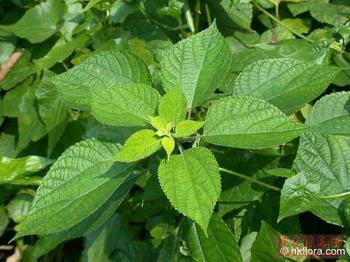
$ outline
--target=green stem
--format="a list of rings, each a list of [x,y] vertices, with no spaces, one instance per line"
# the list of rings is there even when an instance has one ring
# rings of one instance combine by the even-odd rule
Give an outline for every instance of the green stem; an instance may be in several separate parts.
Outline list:
[[[200,0],[197,0],[197,1],[194,12],[195,12],[194,22],[195,26],[195,32],[198,32],[199,30],[199,23],[201,11],[200,8],[201,10],[200,2],[201,4]]]
[[[180,154],[183,154],[184,150],[181,144],[179,143],[177,143],[177,146],[179,150]]]
[[[210,12],[208,4],[205,4],[205,10],[207,18],[208,24],[209,25],[213,24],[212,23],[211,15]]]
[[[185,17],[187,24],[189,27],[192,33],[196,32],[195,31],[194,20],[187,0],[185,0],[184,3],[183,10],[184,8]]]
[[[279,2],[278,2],[276,3],[275,4],[275,14],[277,19],[280,20],[279,9]]]
[[[223,168],[220,167],[219,170],[228,174],[234,175],[235,176],[246,180],[252,183],[254,183],[260,185],[278,192],[280,192],[280,188],[276,187],[258,180],[254,178],[238,173],[234,171]]]
[[[350,196],[350,190],[349,192],[345,192],[333,195],[323,196],[317,196],[318,198],[325,199],[331,199],[345,197]]]
[[[274,16],[272,15],[260,6],[259,4],[255,3],[254,2],[255,7],[262,12],[268,16],[278,24],[285,28],[292,33],[297,36],[309,42],[313,43],[314,41],[303,35],[297,32],[293,29],[288,26],[287,26],[284,24]]]

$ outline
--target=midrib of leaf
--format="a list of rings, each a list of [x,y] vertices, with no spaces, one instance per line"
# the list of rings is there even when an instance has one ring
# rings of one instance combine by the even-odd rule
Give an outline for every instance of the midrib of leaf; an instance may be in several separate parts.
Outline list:
[[[295,64],[290,68],[278,73],[278,74],[271,78],[264,80],[266,81],[259,82],[259,86],[258,84],[255,89],[252,89],[252,91],[256,91],[262,87],[260,86],[263,86],[270,82],[274,81],[275,80],[280,77],[284,74],[290,70],[291,70],[295,67],[301,64],[302,64],[302,62],[298,62],[300,63]],[[261,65],[263,63],[259,63],[260,65],[257,78],[260,79],[261,71],[263,67]],[[271,60],[275,60],[277,59],[273,59]],[[265,60],[268,61],[270,60]],[[242,90],[241,87],[240,89]]]
[[[213,34],[213,30],[211,29],[209,41],[207,41],[207,46],[202,45],[206,48],[205,49],[204,56],[198,68],[200,69],[195,79],[195,87],[193,91],[192,93],[191,91],[191,100],[188,106],[190,108],[192,107],[195,96],[198,86],[198,81],[202,71],[203,65],[207,57],[208,52],[209,50],[208,48],[212,39]],[[184,40],[183,44],[181,61],[179,61],[180,63],[180,84],[184,83],[183,82],[182,74],[183,70],[183,65],[182,61],[184,61],[184,57],[185,53],[186,42],[190,42],[189,41],[187,38],[186,40]],[[192,44],[191,51],[193,62],[195,62],[195,60],[196,62],[194,50],[195,51],[194,45],[196,41],[199,37],[197,34],[195,37],[195,39],[192,39]],[[173,67],[176,67],[175,64],[171,63],[175,66]],[[188,47],[190,47],[189,44]]]
[[[311,82],[315,80],[323,77],[324,75],[316,77],[315,77],[308,80],[297,86],[293,86],[293,89],[289,89],[283,92],[278,95],[271,98],[268,100],[270,101],[274,99],[277,99],[284,95],[292,92],[304,85],[308,85]],[[289,85],[288,86],[292,83],[293,83],[293,79],[294,80],[299,76],[294,77],[290,82],[287,82],[289,83],[285,86]],[[313,74],[314,75],[316,71],[314,71]],[[304,73],[306,70],[303,72]],[[308,69],[310,69],[309,67]]]
[[[191,181],[192,188],[195,195],[196,201],[196,205],[198,209],[198,204],[200,197],[198,197],[197,193],[197,189],[196,189],[192,179],[190,179]],[[186,172],[189,177],[191,177],[191,175],[189,174],[191,174],[186,162],[184,155],[182,154],[181,156],[186,169]],[[185,202],[185,206],[184,209],[187,210],[187,202]],[[199,208],[201,214],[202,214],[202,210],[203,209]]]

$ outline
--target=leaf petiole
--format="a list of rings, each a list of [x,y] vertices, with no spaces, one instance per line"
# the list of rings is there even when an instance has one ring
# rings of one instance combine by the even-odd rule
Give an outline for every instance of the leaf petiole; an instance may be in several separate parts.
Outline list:
[[[271,185],[263,182],[251,177],[238,173],[234,171],[219,167],[219,170],[225,173],[230,174],[235,176],[246,180],[252,183],[254,183],[260,185],[278,192],[282,190],[281,189],[277,187]]]

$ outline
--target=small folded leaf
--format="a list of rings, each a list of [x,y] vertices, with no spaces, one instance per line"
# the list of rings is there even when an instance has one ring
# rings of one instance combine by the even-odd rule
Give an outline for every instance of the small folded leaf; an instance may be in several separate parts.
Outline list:
[[[169,51],[162,64],[162,81],[166,91],[180,87],[187,99],[187,105],[188,109],[198,106],[214,93],[227,74],[231,60],[230,49],[224,38],[218,30],[215,21],[209,28],[197,34],[179,42]]]
[[[136,132],[128,138],[119,153],[114,159],[121,162],[133,162],[144,158],[149,156],[157,151],[161,148],[161,139],[157,138],[155,133],[153,130],[145,129]]]
[[[277,107],[282,111],[289,114],[293,113],[299,109],[304,105],[319,96],[324,91],[339,72],[338,68],[295,60],[287,58],[282,58],[278,59],[272,59],[260,60],[246,67],[238,77],[235,82],[233,90],[233,94],[239,96],[250,96],[259,98],[269,102]]]
[[[274,106],[265,101],[256,98],[248,97],[228,97],[219,100],[210,107],[207,114],[204,129],[204,135],[203,139],[210,143],[223,146],[250,149],[266,148],[285,143],[299,136],[305,129],[304,125],[290,120],[279,110]]]
[[[169,123],[162,118],[158,116],[154,116],[156,117],[151,117],[150,120],[151,125],[155,128],[155,129],[160,130],[166,129],[167,123]]]
[[[181,89],[179,88],[174,88],[167,92],[162,98],[159,107],[158,112],[159,110],[159,116],[164,119],[167,123],[172,123],[175,125],[182,120],[184,120],[186,116],[187,110],[187,103],[186,98]]]
[[[68,71],[53,78],[52,81],[60,94],[67,104],[72,107],[83,110],[90,110],[91,91],[98,90],[117,85],[122,85],[127,84],[138,83],[150,85],[152,84],[151,76],[146,64],[141,59],[134,55],[127,52],[120,52],[116,50],[107,50],[96,53]]]
[[[178,123],[175,130],[176,130],[174,137],[178,138],[181,137],[187,137],[195,133],[201,128],[203,127],[204,123],[204,122],[195,121],[191,120],[185,120]]]
[[[157,110],[160,98],[159,93],[153,88],[149,86],[141,84],[130,84],[125,86],[120,85],[107,88],[103,88],[92,91],[91,106],[91,114],[99,121],[105,124],[116,126],[144,126],[149,120],[150,116],[153,116]]]
[[[174,138],[170,137],[163,137],[161,141],[161,143],[167,154],[168,158],[169,158],[175,147],[175,142]]]
[[[203,230],[206,234],[210,218],[221,191],[221,185],[219,168],[214,156],[208,149],[202,147],[198,147],[187,150],[182,155],[172,155],[168,161],[163,160],[159,166],[158,175],[161,187],[167,197],[171,203],[177,210],[195,221]]]
[[[306,122],[307,124],[311,125],[312,129],[323,134],[328,135],[332,134],[335,135],[343,135],[350,136],[350,92],[338,92],[323,97],[318,101],[317,101],[312,110],[312,112]]]
[[[61,232],[79,224],[100,208],[131,175],[133,169],[133,165],[121,163],[115,163],[112,158],[118,153],[118,148],[116,144],[99,141],[95,139],[81,141],[67,149],[50,169],[40,185],[35,195],[32,206],[28,215],[22,223],[18,225],[16,238],[26,235],[32,235],[34,234],[43,235]]]

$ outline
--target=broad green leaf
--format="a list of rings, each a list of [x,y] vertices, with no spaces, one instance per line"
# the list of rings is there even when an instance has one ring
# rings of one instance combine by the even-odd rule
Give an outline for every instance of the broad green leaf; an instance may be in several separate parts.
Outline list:
[[[173,206],[180,212],[192,219],[206,232],[215,204],[219,197],[221,189],[220,175],[217,162],[211,152],[207,148],[198,147],[187,150],[182,155],[172,155],[168,161],[163,160],[159,166],[158,175],[161,187],[167,197]]]
[[[158,138],[153,130],[145,129],[136,132],[127,139],[124,145],[120,151],[115,158],[116,161],[125,162],[133,162],[144,158],[149,156],[157,151],[161,148],[161,139]]]
[[[344,198],[339,197],[327,198],[329,196],[340,194],[349,191],[348,187],[350,170],[350,138],[343,136],[323,136],[315,132],[307,132],[301,137],[298,154],[295,160],[294,167],[300,173],[286,180],[282,190],[281,196],[279,220],[283,218],[303,212],[310,211],[329,223],[339,225],[343,225],[340,209]]]
[[[88,40],[88,36],[82,35],[80,35],[70,41],[66,41],[64,38],[60,38],[55,44],[49,51],[47,54],[39,59],[34,60],[34,66],[35,64],[37,70],[39,71],[43,69],[48,69],[50,68],[58,62],[62,62],[67,58],[73,53],[75,49],[80,48],[82,48],[87,41]]]
[[[20,190],[15,196],[7,205],[6,207],[8,211],[8,214],[11,219],[17,223],[21,222],[25,218],[28,213],[32,203],[34,194],[35,192],[31,190]]]
[[[55,85],[58,91],[67,104],[80,109],[89,110],[91,101],[90,100],[92,91],[96,91],[105,88],[117,85],[140,83],[151,85],[152,83],[151,76],[146,64],[136,56],[126,52],[120,52],[114,49],[113,50],[103,51],[97,53],[84,60],[84,61],[66,72],[55,77],[52,81]]]
[[[250,262],[270,261],[282,262],[286,260],[281,256],[279,248],[279,233],[275,230],[269,225],[263,221],[259,232],[255,240],[251,249],[251,257]]]
[[[195,121],[191,120],[183,120],[176,125],[176,131],[174,135],[174,137],[178,137],[176,138],[183,137],[187,137],[195,133],[201,128],[203,127],[204,123],[204,122]]]
[[[165,136],[165,137],[162,138],[161,142],[162,146],[165,150],[167,154],[168,158],[169,158],[173,151],[175,147],[175,142],[174,138]]]
[[[175,125],[182,120],[184,120],[186,116],[187,110],[187,102],[186,98],[180,88],[174,88],[170,90],[162,97],[159,107],[158,112],[159,110],[159,116],[164,119],[167,123],[172,123]]]
[[[350,135],[350,92],[338,92],[322,97],[313,107],[313,109],[306,123],[312,126],[313,129],[323,134],[327,135],[331,134],[338,135]]]
[[[59,30],[59,23],[63,16],[64,10],[64,6],[60,0],[47,0],[28,10],[26,12],[21,19],[14,24],[7,26],[2,26],[5,30],[9,31],[22,38],[26,38],[28,40],[32,43],[38,43],[42,42],[50,37],[54,34]]]
[[[15,180],[19,178],[23,178],[24,176],[28,174],[37,172],[45,168],[49,165],[53,163],[53,161],[49,159],[38,156],[28,156],[14,159],[3,156],[0,159],[0,183],[10,183]]]
[[[230,60],[230,50],[228,45],[218,30],[214,22],[209,28],[193,36],[179,42],[171,49],[162,63],[162,80],[164,87],[167,92],[172,89],[180,87],[187,99],[187,105],[188,109],[198,106],[214,93],[226,75],[229,68]]]
[[[119,152],[116,144],[99,141],[95,139],[81,141],[67,149],[50,169],[38,189],[35,196],[30,212],[24,221],[18,225],[16,238],[26,235],[31,235],[35,234],[44,235],[61,232],[72,227],[77,225],[99,210],[107,200],[111,198],[118,188],[130,178],[133,166],[128,164],[114,162],[113,157]]]
[[[144,126],[151,116],[154,116],[157,110],[159,104],[160,96],[156,89],[146,85],[140,84],[130,84],[125,86],[121,85],[97,89],[92,91],[91,104],[91,114],[99,121],[105,124],[116,126]]]
[[[233,234],[229,228],[224,222],[217,214],[213,213],[207,230],[207,235],[199,226],[192,222],[190,222],[189,229],[186,235],[186,239],[189,246],[191,252],[191,256],[194,261],[235,261],[239,262],[243,260],[242,259],[238,246],[236,242]]]
[[[316,2],[318,3],[314,3],[310,4],[310,12],[313,17],[320,22],[329,24],[334,25],[344,24],[345,23],[349,20],[350,16],[350,8],[349,6],[341,5],[337,5],[329,3],[322,3]]]
[[[69,119],[67,106],[65,104],[54,88],[52,84],[48,82],[49,77],[55,75],[49,71],[44,77],[36,90],[35,94],[37,98],[37,102],[39,107],[39,114],[46,127],[48,135],[48,155],[50,156],[53,150],[63,134]]]
[[[288,114],[293,113],[325,91],[325,90],[339,71],[339,69],[323,65],[318,65],[311,63],[284,58],[278,59],[270,59],[258,61],[246,67],[236,80],[233,90],[233,95],[244,96],[251,96],[263,99],[269,102]]]
[[[138,175],[133,174],[126,182],[121,184],[113,194],[98,210],[82,221],[78,224],[66,230],[59,233],[54,234],[46,235],[40,238],[36,243],[32,252],[31,256],[34,260],[46,254],[57,246],[61,243],[65,241],[70,239],[74,239],[82,236],[87,235],[97,230],[107,222],[115,212],[118,208],[127,195],[129,191],[133,186]]]
[[[267,102],[256,98],[248,97],[227,97],[219,100],[210,107],[207,114],[204,129],[204,138],[207,142],[218,145],[241,148],[252,149],[266,148],[285,143],[299,136],[304,131],[304,126],[296,122],[290,120],[280,111],[275,107]]]

